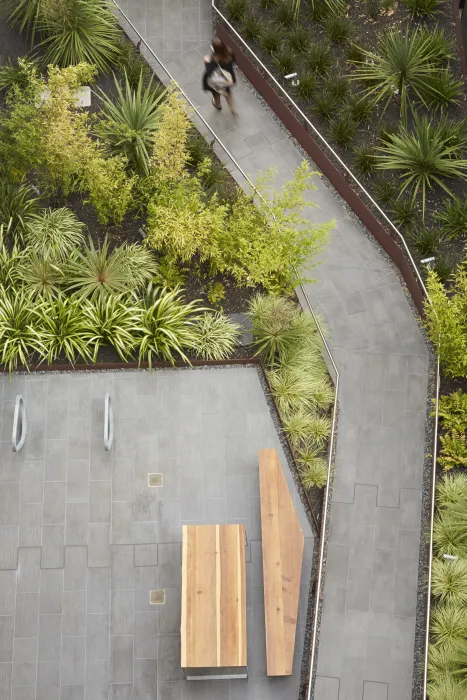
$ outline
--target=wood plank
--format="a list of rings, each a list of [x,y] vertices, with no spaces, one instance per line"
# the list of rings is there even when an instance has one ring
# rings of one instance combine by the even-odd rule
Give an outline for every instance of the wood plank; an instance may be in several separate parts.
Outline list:
[[[182,668],[213,668],[246,666],[246,578],[245,555],[245,525],[204,525],[200,526],[183,526],[182,577],[181,658]]]
[[[267,671],[268,676],[283,676],[292,674],[302,564],[304,544],[304,538],[284,474],[280,465],[276,450],[272,449],[259,450],[260,493],[265,609]]]

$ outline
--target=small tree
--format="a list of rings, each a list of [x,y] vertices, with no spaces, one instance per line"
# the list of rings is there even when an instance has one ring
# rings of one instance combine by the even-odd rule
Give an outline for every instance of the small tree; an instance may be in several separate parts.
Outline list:
[[[188,148],[188,135],[191,125],[188,117],[186,108],[180,97],[176,93],[172,88],[162,109],[163,111],[161,120],[155,135],[153,154],[151,160],[151,164],[155,177],[161,182],[178,180],[184,176],[186,165],[189,159]]]

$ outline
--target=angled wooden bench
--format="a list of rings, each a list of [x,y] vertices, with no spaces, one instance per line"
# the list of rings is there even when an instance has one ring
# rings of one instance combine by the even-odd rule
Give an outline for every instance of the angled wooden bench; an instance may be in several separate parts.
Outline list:
[[[265,615],[267,667],[267,676],[284,676],[292,674],[304,542],[304,538],[290,492],[275,449],[264,449],[259,451],[260,494]]]

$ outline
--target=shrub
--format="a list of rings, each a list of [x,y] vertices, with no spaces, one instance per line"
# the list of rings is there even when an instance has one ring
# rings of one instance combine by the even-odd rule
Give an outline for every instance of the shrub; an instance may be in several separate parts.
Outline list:
[[[141,79],[145,85],[152,80],[153,74],[148,64],[132,42],[126,36],[122,36],[118,44],[119,50],[118,70],[119,74],[122,79],[128,79],[131,88],[137,90]]]
[[[0,362],[10,373],[14,371],[20,366],[28,367],[29,359],[32,353],[32,348],[36,347],[35,338],[32,328],[34,323],[34,305],[29,297],[22,291],[16,289],[10,295],[3,289],[0,294]]]
[[[106,72],[116,63],[119,56],[118,43],[120,33],[115,16],[105,0],[64,0],[60,2],[47,3],[48,9],[46,13],[42,12],[38,24],[41,34],[44,38],[40,45],[45,50],[43,61],[45,66],[53,65],[64,67],[85,62],[97,66],[99,71]]]
[[[364,59],[363,50],[362,48],[354,43],[349,43],[346,49],[346,54],[348,61],[352,62],[360,62]]]
[[[84,229],[84,224],[80,222],[72,211],[66,208],[45,209],[39,214],[33,214],[26,223],[24,236],[26,244],[31,247],[33,251],[45,258],[50,256],[59,260],[64,259],[76,248],[80,246],[84,239],[83,233]]]
[[[454,78],[452,74],[449,70],[443,70],[439,69],[436,73],[426,78],[425,84],[426,92],[425,102],[427,106],[432,109],[440,108],[445,109],[454,104],[458,103],[463,94],[463,82]]]
[[[267,372],[270,386],[281,415],[290,415],[293,413],[305,411],[313,407],[311,396],[315,385],[316,377],[310,377],[306,368],[300,367],[295,367],[288,363],[285,363]]]
[[[309,17],[312,22],[322,23],[331,11],[330,4],[327,0],[312,0],[309,7]]]
[[[225,0],[225,8],[228,19],[233,20],[243,20],[247,11],[248,7],[248,0]]]
[[[433,17],[440,13],[440,5],[439,0],[402,0],[403,4],[413,17]]]
[[[400,112],[405,117],[409,104],[409,92],[424,104],[433,93],[427,80],[437,73],[440,69],[442,62],[452,55],[442,32],[423,29],[419,27],[414,30],[407,28],[404,35],[399,29],[391,30],[380,39],[378,53],[362,49],[363,58],[354,62],[356,66],[353,78],[366,84],[366,94],[374,97],[375,102],[385,102],[383,110],[385,111],[397,89],[400,100]]]
[[[396,206],[396,217],[398,213],[397,208],[398,206],[405,203],[404,200],[399,200],[398,202],[394,202],[397,194],[397,189],[393,182],[385,179],[377,183],[376,188],[376,197],[380,200],[382,204],[387,206],[393,203],[393,201]],[[413,212],[413,207],[410,206],[410,211]],[[413,220],[411,217],[409,223]]]
[[[438,405],[438,416],[444,430],[457,430],[463,432],[467,430],[467,393],[463,393],[460,389],[450,394],[441,396],[440,395]],[[459,493],[459,488],[463,493],[464,484],[467,489],[467,477],[463,472],[451,479],[447,478],[437,484],[437,492],[443,492],[443,486],[448,492]]]
[[[328,466],[326,460],[314,451],[312,447],[301,452],[298,459],[299,469],[301,480],[305,489],[310,490],[313,488],[321,488],[326,485],[328,476]]]
[[[299,25],[290,30],[288,37],[289,43],[293,50],[298,53],[302,53],[306,51],[308,47],[311,42],[311,37],[310,33],[306,28],[301,25]]]
[[[451,674],[454,669],[454,665],[451,650],[447,649],[443,646],[436,646],[430,643],[427,670],[427,677],[430,682],[430,689],[432,688],[438,687],[438,682],[442,682],[444,678],[447,681],[452,678]],[[451,698],[451,696],[446,697],[442,694],[438,696],[440,700],[447,700]],[[430,699],[432,697],[430,692]]]
[[[309,336],[315,329],[310,316],[305,314],[290,300],[283,297],[267,296],[258,294],[250,301],[248,313],[252,323],[253,343],[260,355],[270,364],[297,345],[303,345]]]
[[[240,330],[240,326],[229,319],[225,314],[217,312],[207,312],[200,316],[193,329],[194,335],[194,348],[197,356],[205,360],[223,360],[229,358],[234,351],[238,341]]]
[[[164,104],[160,121],[155,135],[153,152],[151,160],[151,166],[154,170],[158,182],[166,183],[170,181],[180,179],[183,175],[189,158],[188,147],[188,137],[191,126],[185,105],[174,90],[170,90]]]
[[[280,26],[272,23],[268,23],[263,25],[260,36],[260,42],[264,50],[271,55],[277,52],[283,40],[283,31]]]
[[[310,411],[303,411],[304,410],[283,417],[284,432],[285,432],[295,449],[297,449],[308,439],[313,421],[318,417],[316,414]]]
[[[439,597],[442,602],[465,606],[467,602],[467,561],[462,559],[448,561],[434,559],[432,567],[432,591],[434,596]]]
[[[7,64],[0,66],[0,90],[10,90],[15,87],[21,90],[27,89],[29,82],[29,72],[25,68],[25,64],[22,60],[17,61],[17,65],[14,65],[9,58]],[[29,63],[30,66],[37,66],[34,61],[30,60]]]
[[[338,119],[332,122],[330,128],[330,133],[335,142],[342,147],[346,148],[355,136],[356,126],[352,119],[347,115],[345,114]]]
[[[321,75],[327,72],[327,70],[332,66],[332,57],[329,44],[321,41],[310,45],[304,59],[309,70]]]
[[[256,39],[260,36],[261,32],[261,22],[254,11],[250,10],[245,15],[243,19],[244,34],[246,38],[252,40]]]
[[[183,360],[189,361],[183,350],[193,347],[195,336],[194,330],[199,314],[203,309],[199,307],[199,301],[184,303],[180,288],[169,290],[149,285],[144,298],[142,315],[140,320],[141,336],[139,355],[139,362],[147,361],[151,370],[153,360],[159,357],[166,361],[174,363],[174,354],[178,354]]]
[[[342,100],[348,95],[349,91],[349,81],[347,77],[338,73],[334,75],[330,75],[325,81],[324,84],[324,88],[331,96],[337,100]]]
[[[440,436],[441,448],[438,458],[438,463],[446,470],[459,467],[467,467],[467,439],[466,434],[454,429],[444,435]]]
[[[416,209],[413,203],[410,199],[404,198],[400,199],[396,198],[391,207],[392,217],[397,226],[400,226],[410,228],[413,226],[417,213]],[[397,196],[397,188],[394,189]]]
[[[330,95],[326,90],[322,90],[315,98],[314,110],[318,116],[325,120],[329,120],[333,118],[336,112],[337,108],[337,100]]]
[[[30,185],[24,182],[19,184],[10,181],[6,178],[0,178],[0,225],[10,226],[12,231],[20,238],[30,217],[38,212],[39,208],[39,198],[35,193]]]
[[[438,509],[447,510],[453,505],[458,504],[463,501],[467,500],[467,473],[462,472],[454,474],[445,474],[438,480],[436,488],[436,500]],[[454,392],[454,394],[440,397],[440,409],[443,410],[444,401],[451,398],[462,396],[462,398],[459,402],[460,407],[464,405],[467,395],[459,392]],[[447,426],[444,418],[442,416],[443,427],[452,427],[452,417],[457,416],[457,412],[448,410],[447,412],[449,416]],[[465,419],[463,414],[459,418],[463,424]],[[456,419],[454,426],[458,424]]]
[[[58,358],[64,357],[73,365],[78,357],[86,361],[91,358],[90,346],[94,333],[93,327],[89,325],[82,303],[79,299],[60,296],[39,305],[35,311],[34,332],[41,358],[51,364]]]
[[[136,181],[136,176],[127,177],[126,168],[126,160],[120,156],[105,158],[101,156],[96,156],[87,161],[82,187],[88,191],[88,200],[95,209],[100,223],[107,224],[111,221],[119,225],[133,205],[133,192]]]
[[[451,646],[455,642],[467,637],[467,611],[459,606],[452,604],[434,606],[431,618],[431,632],[434,638],[435,643],[447,646]]]
[[[440,244],[442,240],[442,236],[440,231],[436,229],[428,229],[424,227],[413,231],[410,237],[416,251],[422,258],[430,256],[438,252]]]
[[[188,152],[186,162],[191,166],[196,168],[201,163],[208,157],[210,157],[211,150],[202,135],[198,131],[193,128],[190,128],[185,136],[186,140],[186,147]]]
[[[467,199],[456,196],[443,200],[443,209],[435,214],[435,218],[441,225],[442,230],[451,240],[467,234]]]
[[[367,8],[368,15],[372,20],[376,21],[379,17],[381,13],[381,6],[379,0],[367,0],[366,4]]]
[[[312,72],[308,71],[299,74],[299,84],[297,88],[297,94],[300,99],[307,101],[311,99],[315,91],[316,86],[317,82],[316,74]]]
[[[31,34],[31,39],[33,42],[35,33],[37,29],[37,24],[41,14],[42,6],[47,3],[42,0],[3,0],[2,5],[2,10],[5,10],[8,15],[8,19],[12,26],[17,26],[20,31],[28,30]]]
[[[63,274],[59,266],[48,257],[44,257],[36,253],[32,252],[28,256],[23,264],[20,268],[20,274],[27,293],[33,297],[39,297],[50,298],[58,296],[60,292],[60,286],[63,281]]]
[[[438,276],[439,280],[445,284],[451,277],[453,272],[454,266],[454,261],[452,257],[447,253],[441,252],[436,258],[432,269]]]
[[[435,184],[441,186],[449,195],[450,191],[443,180],[447,178],[458,178],[465,179],[467,175],[467,160],[461,158],[462,148],[465,144],[465,136],[463,145],[453,145],[451,136],[448,132],[449,123],[444,117],[438,121],[429,121],[425,115],[414,119],[414,130],[410,132],[406,126],[400,125],[398,133],[389,137],[389,142],[378,149],[379,153],[377,167],[386,170],[397,170],[401,183],[399,196],[407,190],[413,190],[411,199],[414,204],[418,191],[422,192],[422,219],[425,212],[426,193],[427,189],[431,189]]]
[[[371,99],[363,97],[351,97],[347,103],[347,107],[352,118],[356,124],[361,124],[361,123],[369,120],[372,114],[374,105],[373,101]]]
[[[358,175],[364,177],[368,177],[374,174],[376,167],[374,153],[374,149],[370,146],[362,146],[354,148],[354,167]]]
[[[431,700],[463,700],[465,696],[465,684],[444,672],[442,673],[436,672],[436,681],[429,684],[428,687],[428,695]],[[433,649],[430,649],[430,660],[433,655]],[[441,653],[446,655],[449,653],[443,650]]]
[[[144,76],[141,72],[137,88],[132,87],[126,74],[123,89],[118,80],[114,78],[116,93],[115,99],[111,99],[103,90],[99,89],[98,93],[101,103],[101,117],[97,127],[97,133],[109,147],[113,155],[123,155],[131,166],[135,168],[140,175],[147,175],[149,171],[149,159],[161,115],[162,102],[166,95],[166,90],[158,87],[154,89],[152,79],[144,87]]]
[[[329,14],[324,20],[324,28],[326,36],[328,37],[330,41],[338,43],[343,43],[349,39],[352,31],[352,26],[347,18],[338,14]]]
[[[283,42],[278,50],[278,51],[273,54],[272,59],[273,63],[281,74],[286,75],[294,71],[296,64],[297,59],[295,55]]]
[[[265,9],[269,9],[274,7],[276,3],[276,0],[260,0],[260,3],[261,7]]]
[[[275,4],[275,10],[277,22],[285,27],[288,27],[292,25],[295,19],[295,9],[293,3],[289,0],[278,0]]]
[[[8,246],[4,243],[8,233],[8,228],[0,224],[0,288],[7,289],[11,287],[16,288],[20,281],[20,267],[24,261],[26,256],[24,250],[21,250],[15,242],[12,246]]]

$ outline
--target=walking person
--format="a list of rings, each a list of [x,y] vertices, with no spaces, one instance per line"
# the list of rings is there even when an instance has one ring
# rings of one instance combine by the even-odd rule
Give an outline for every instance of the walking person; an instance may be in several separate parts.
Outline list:
[[[221,96],[224,96],[229,106],[232,113],[235,114],[232,92],[232,88],[236,83],[236,79],[234,68],[235,56],[229,47],[220,39],[215,37],[212,42],[211,48],[212,52],[211,56],[205,56],[204,60],[206,65],[202,80],[203,90],[211,92],[213,106],[220,110],[222,109]]]

